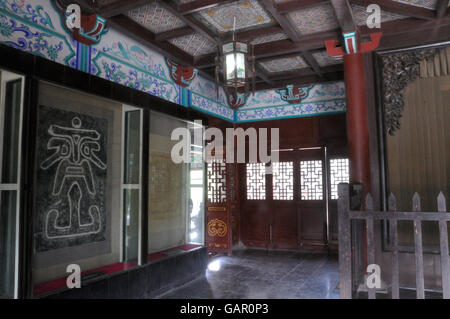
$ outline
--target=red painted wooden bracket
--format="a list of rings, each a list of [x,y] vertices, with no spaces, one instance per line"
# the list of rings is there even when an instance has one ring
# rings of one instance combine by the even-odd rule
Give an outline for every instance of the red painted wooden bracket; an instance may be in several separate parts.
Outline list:
[[[369,42],[365,42],[360,45],[361,46],[360,51],[363,53],[372,51],[379,47],[381,36],[382,36],[382,32],[377,32],[375,33],[371,33],[370,36],[371,41]]]
[[[342,57],[345,53],[345,52],[344,48],[340,47],[337,47],[338,41],[336,40],[326,40],[328,41],[324,41],[326,48],[327,52],[330,56],[337,57]]]

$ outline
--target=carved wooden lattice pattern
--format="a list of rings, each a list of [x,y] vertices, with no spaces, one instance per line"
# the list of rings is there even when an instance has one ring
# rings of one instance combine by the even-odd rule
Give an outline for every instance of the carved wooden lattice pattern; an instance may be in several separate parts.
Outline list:
[[[273,164],[273,200],[293,200],[294,191],[293,190],[294,186],[293,183],[293,162],[277,162]]]
[[[213,161],[210,163],[208,163],[207,170],[207,187],[208,201],[211,203],[221,203],[226,202],[226,165],[224,161]]]
[[[338,199],[338,191],[337,187],[339,183],[349,183],[349,163],[348,159],[343,158],[339,159],[330,159],[330,175],[331,195],[331,199]]]
[[[310,161],[300,161],[301,185],[301,200],[323,200],[323,189],[322,166],[322,161],[318,160],[314,160]]]
[[[247,200],[266,200],[266,193],[265,170],[265,164],[257,163],[250,163],[246,165],[247,189]]]

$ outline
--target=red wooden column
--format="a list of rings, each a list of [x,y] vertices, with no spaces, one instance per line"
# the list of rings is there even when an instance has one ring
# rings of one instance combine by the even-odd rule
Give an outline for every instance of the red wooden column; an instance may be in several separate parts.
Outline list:
[[[361,52],[344,55],[344,72],[346,92],[347,130],[347,136],[349,151],[350,173],[350,183],[361,183],[363,186],[364,195],[370,191],[370,167],[369,144],[368,124],[366,100],[366,85],[364,75],[364,66],[362,53]]]
[[[364,195],[370,192],[370,164],[369,141],[366,92],[366,85],[364,73],[363,53],[373,51],[378,45],[382,33],[375,33],[371,34],[371,41],[366,43],[359,43],[356,32],[343,33],[345,44],[345,49],[342,47],[337,47],[337,40],[325,41],[328,54],[335,57],[340,56],[344,56],[344,72],[346,92],[347,128],[347,135],[349,150],[350,174],[350,183],[361,183],[363,186],[363,191]]]

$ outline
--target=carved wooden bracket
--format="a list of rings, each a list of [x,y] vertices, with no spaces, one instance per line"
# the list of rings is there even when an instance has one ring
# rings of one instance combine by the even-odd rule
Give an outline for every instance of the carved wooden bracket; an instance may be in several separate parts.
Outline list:
[[[412,82],[418,78],[420,74],[420,61],[432,59],[439,50],[431,49],[421,49],[419,50],[409,51],[400,53],[384,55],[381,56],[382,62],[382,74],[383,102],[385,110],[385,124],[387,132],[392,136],[400,127],[400,120],[404,107],[404,90],[408,84]]]

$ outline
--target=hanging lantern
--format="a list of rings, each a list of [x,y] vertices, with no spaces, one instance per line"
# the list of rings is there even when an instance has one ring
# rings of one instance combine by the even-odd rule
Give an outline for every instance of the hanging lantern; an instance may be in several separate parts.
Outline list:
[[[251,76],[253,83],[252,90],[254,93],[254,79],[255,73],[253,45],[248,44],[246,41],[237,41],[235,38],[236,18],[234,18],[233,36],[232,41],[220,44],[219,51],[220,56],[216,60],[216,86],[218,89],[219,73],[220,66],[222,68],[223,76],[223,86],[226,94],[236,96],[243,91],[248,94],[249,90],[249,81]]]

